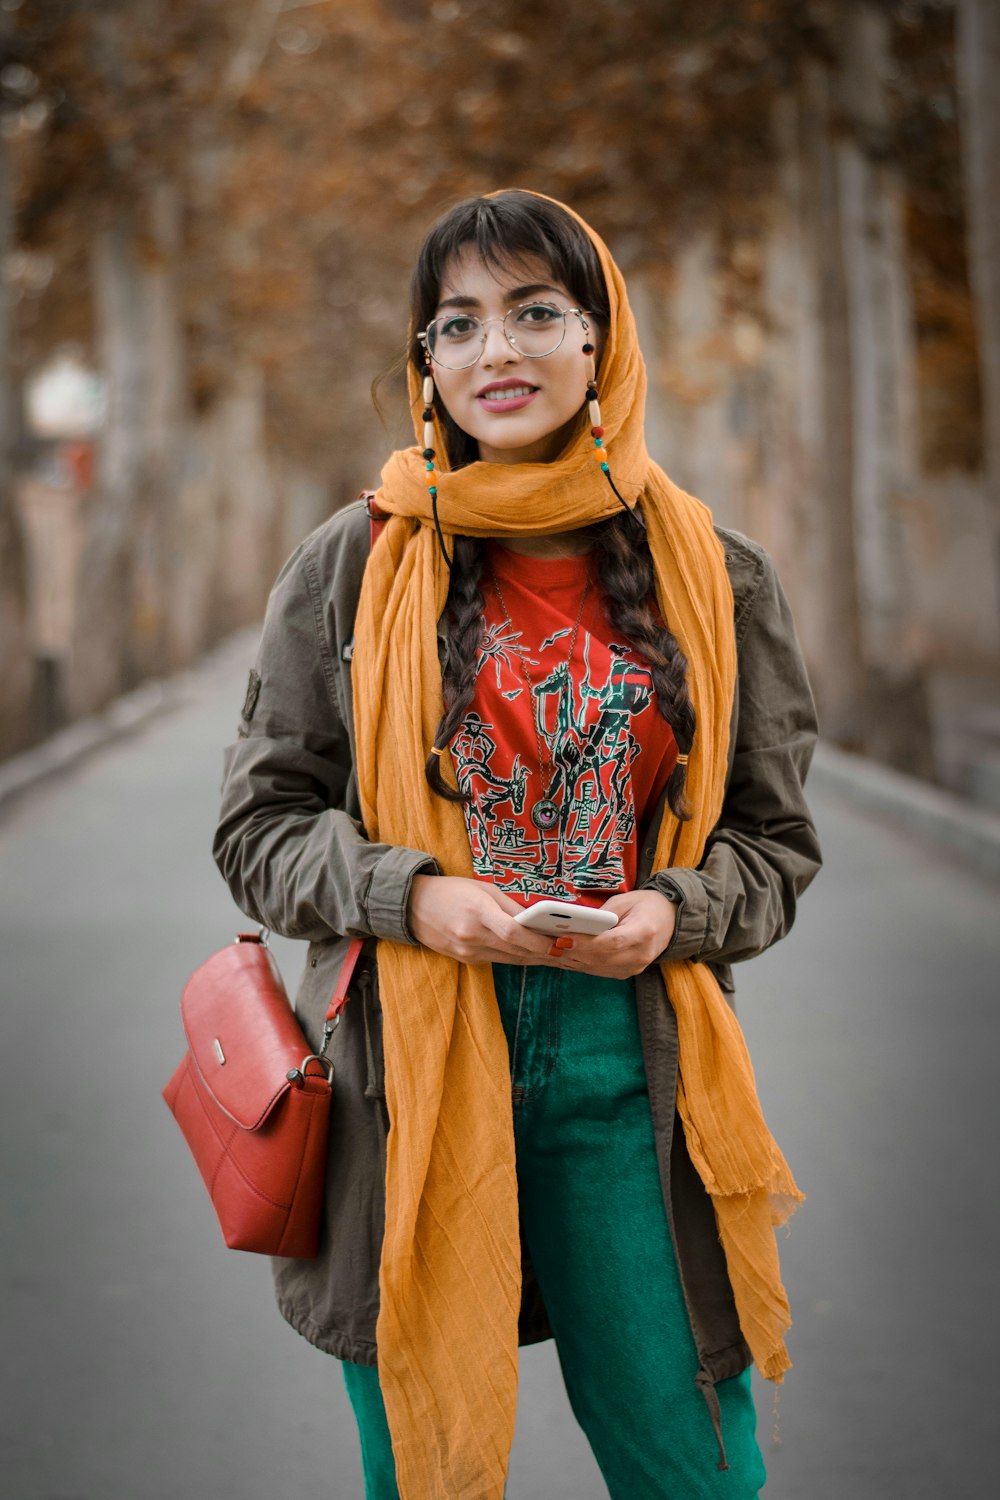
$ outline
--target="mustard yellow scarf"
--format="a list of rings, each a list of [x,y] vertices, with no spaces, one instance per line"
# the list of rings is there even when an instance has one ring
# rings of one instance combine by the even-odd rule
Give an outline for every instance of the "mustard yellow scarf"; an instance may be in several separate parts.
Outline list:
[[[508,1055],[489,965],[464,965],[424,948],[381,941],[378,952],[390,1128],[387,1147],[385,1236],[381,1259],[378,1364],[402,1500],[501,1500],[516,1416],[520,1246]],[[356,626],[354,676],[359,786],[365,826],[371,839],[432,852],[447,875],[473,876],[463,809],[430,793],[423,767],[444,707],[435,631],[447,597],[448,575],[434,535],[423,461],[416,446],[390,456],[376,504],[391,515],[366,569]],[[605,443],[616,484],[629,504],[641,496],[661,608],[686,656],[697,727],[688,770],[689,822],[663,817],[654,867],[697,866],[722,805],[736,667],[731,588],[708,508],[675,486],[646,453],[643,430],[646,376],[622,277],[601,239],[584,223],[599,254],[610,296],[611,323],[599,373]],[[742,1330],[761,1373],[778,1381],[789,1363],[782,1337],[790,1322],[773,1231],[802,1198],[763,1120],[743,1035],[711,972],[700,963],[680,962],[661,966],[680,1032],[678,1106],[691,1159],[712,1197]],[[444,533],[483,536],[561,532],[612,516],[621,508],[600,470],[584,423],[578,435],[554,464],[476,464],[448,473],[442,433],[437,440],[439,513]],[[419,418],[419,394],[411,371],[411,398]]]

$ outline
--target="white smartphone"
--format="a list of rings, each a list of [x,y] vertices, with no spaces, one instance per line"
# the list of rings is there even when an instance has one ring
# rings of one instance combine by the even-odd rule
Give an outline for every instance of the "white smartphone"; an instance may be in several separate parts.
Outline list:
[[[514,919],[518,924],[549,935],[574,934],[594,935],[609,930],[617,925],[619,919],[616,913],[575,903],[556,900],[541,900],[522,911]]]

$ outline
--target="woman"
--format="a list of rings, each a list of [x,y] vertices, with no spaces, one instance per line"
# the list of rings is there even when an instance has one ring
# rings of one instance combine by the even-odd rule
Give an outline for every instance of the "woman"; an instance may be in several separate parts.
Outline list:
[[[642,433],[645,376],[623,280],[601,239],[568,209],[534,193],[508,191],[460,204],[430,231],[414,272],[409,376],[418,446],[390,456],[374,506],[388,520],[374,544],[364,505],[347,506],[302,543],[275,583],[237,743],[229,748],[216,858],[239,905],[276,931],[311,941],[297,1010],[313,1042],[350,936],[373,939],[338,1034],[326,1222],[316,1261],[274,1261],[280,1310],[311,1342],[340,1358],[360,1430],[368,1500],[502,1496],[516,1407],[517,1345],[555,1335],[570,1398],[615,1500],[755,1496],[763,1482],[748,1367],[780,1380],[788,1316],[772,1231],[801,1197],[762,1119],[741,1034],[729,1002],[730,961],[750,957],[784,934],[820,859],[801,788],[815,735],[813,707],[786,603],[762,549],[722,530],[647,457]],[[555,940],[514,920],[540,897],[556,897],[615,914],[611,931]]]

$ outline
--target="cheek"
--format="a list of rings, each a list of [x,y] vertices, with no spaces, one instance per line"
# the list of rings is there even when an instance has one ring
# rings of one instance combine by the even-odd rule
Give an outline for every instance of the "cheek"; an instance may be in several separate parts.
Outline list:
[[[440,401],[445,407],[450,415],[454,416],[454,408],[456,399],[460,393],[461,382],[458,377],[458,372],[445,371],[435,365],[434,370],[435,389]]]
[[[581,354],[568,362],[567,367],[559,384],[559,403],[570,415],[582,408],[586,398],[586,385],[588,377],[587,361]]]

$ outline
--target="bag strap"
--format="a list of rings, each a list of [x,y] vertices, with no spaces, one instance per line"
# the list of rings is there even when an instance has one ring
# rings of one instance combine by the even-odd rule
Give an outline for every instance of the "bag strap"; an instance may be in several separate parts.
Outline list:
[[[363,940],[359,938],[351,939],[341,967],[333,995],[329,1003],[325,1019],[331,1030],[338,1022],[348,1000],[348,988],[363,947]]]
[[[389,517],[388,513],[380,511],[374,504],[375,491],[367,490],[360,492],[358,499],[363,502],[370,521],[370,549],[374,547],[376,541]]]
[[[324,1039],[320,1054],[325,1054],[331,1036],[349,999],[349,986],[363,948],[363,939],[355,938],[350,941],[325,1017]],[[370,548],[374,546],[377,538],[389,517],[374,505],[375,491],[365,490],[357,498],[363,502],[370,521]]]

